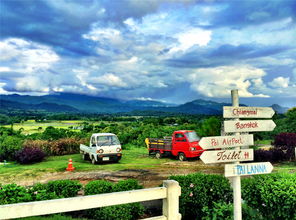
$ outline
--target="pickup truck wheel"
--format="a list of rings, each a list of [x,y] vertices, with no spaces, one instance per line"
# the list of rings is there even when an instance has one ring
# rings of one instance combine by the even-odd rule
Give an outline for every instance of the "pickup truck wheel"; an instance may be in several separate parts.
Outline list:
[[[158,150],[155,155],[156,158],[159,159],[161,158],[161,154]]]
[[[82,154],[82,159],[84,160],[88,160],[89,158],[87,154]]]
[[[186,159],[186,155],[185,157],[184,153],[179,153],[178,158],[180,161],[185,161]]]
[[[92,164],[96,165],[95,164],[97,163],[94,157],[93,156],[91,160]]]

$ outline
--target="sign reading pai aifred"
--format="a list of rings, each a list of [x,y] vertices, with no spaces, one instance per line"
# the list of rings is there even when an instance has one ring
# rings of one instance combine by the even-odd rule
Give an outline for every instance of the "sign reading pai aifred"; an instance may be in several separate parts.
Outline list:
[[[199,141],[199,145],[204,149],[208,149],[225,148],[241,146],[246,146],[253,145],[254,143],[253,138],[253,134],[248,134],[250,135],[245,135],[225,136],[220,136],[204,137]]]
[[[234,164],[226,164],[225,167],[225,177],[244,176],[250,175],[267,174],[272,172],[273,168],[272,164],[269,162],[262,162],[260,163],[252,163]]]
[[[253,160],[254,155],[253,153],[253,149],[242,149],[240,150],[222,150],[208,151],[204,151],[200,157],[200,158],[205,164],[216,163],[239,162],[237,161],[249,161]]]
[[[269,107],[238,107],[228,106],[224,106],[223,109],[223,117],[226,118],[271,118],[274,114],[275,113],[273,109]]]

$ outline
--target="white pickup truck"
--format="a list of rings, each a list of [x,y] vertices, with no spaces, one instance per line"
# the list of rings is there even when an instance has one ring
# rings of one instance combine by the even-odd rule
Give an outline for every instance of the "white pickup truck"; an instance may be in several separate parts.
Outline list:
[[[122,149],[119,141],[116,135],[112,133],[94,133],[91,137],[89,146],[86,146],[82,144],[80,144],[80,152],[82,155],[82,159],[86,160],[90,159],[93,165],[99,162],[109,161],[113,161],[117,162],[121,159],[122,155]]]

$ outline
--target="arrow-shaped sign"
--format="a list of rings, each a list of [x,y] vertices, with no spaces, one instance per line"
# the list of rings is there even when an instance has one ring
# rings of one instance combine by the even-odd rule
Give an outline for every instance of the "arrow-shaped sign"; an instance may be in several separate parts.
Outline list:
[[[228,150],[208,151],[204,151],[200,157],[200,158],[205,164],[214,163],[225,163],[230,162],[245,161],[249,161],[253,160],[253,149],[244,149],[240,150]]]
[[[252,163],[234,164],[226,164],[225,167],[225,177],[242,176],[252,175],[261,174],[267,174],[272,172],[273,168],[272,164],[269,162],[263,162],[259,163]]]
[[[223,109],[223,117],[226,118],[271,118],[274,114],[275,113],[273,109],[269,107],[238,107],[228,106],[224,106]]]
[[[239,121],[224,121],[224,131],[227,132],[246,132],[265,131],[272,131],[276,126],[276,124],[271,120],[243,120]]]
[[[249,134],[251,135],[245,135],[225,136],[220,136],[204,137],[199,141],[199,145],[204,149],[209,149],[226,148],[240,146],[247,146],[252,145],[254,144],[253,139],[253,134]]]

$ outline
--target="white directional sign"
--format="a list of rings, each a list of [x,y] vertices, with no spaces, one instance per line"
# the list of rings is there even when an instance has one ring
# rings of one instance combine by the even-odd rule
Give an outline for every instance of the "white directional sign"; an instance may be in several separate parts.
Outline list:
[[[204,151],[200,157],[200,158],[205,164],[216,163],[225,163],[230,162],[245,161],[249,161],[253,160],[253,149],[245,149],[241,150],[228,150],[208,151]]]
[[[199,141],[199,145],[204,149],[209,149],[226,148],[240,146],[246,146],[253,145],[254,143],[253,138],[253,134],[249,134],[251,135],[245,135],[225,136],[220,136],[204,137]]]
[[[276,126],[276,124],[271,120],[243,120],[239,121],[224,121],[224,131],[227,132],[246,132],[265,131],[272,131]]]
[[[267,174],[272,172],[273,168],[272,164],[269,162],[262,162],[260,163],[252,163],[234,164],[226,164],[225,167],[225,177],[243,176],[261,174]]]
[[[228,106],[224,106],[223,109],[223,117],[226,118],[271,118],[274,114],[275,113],[273,109],[269,107],[238,107]]]

